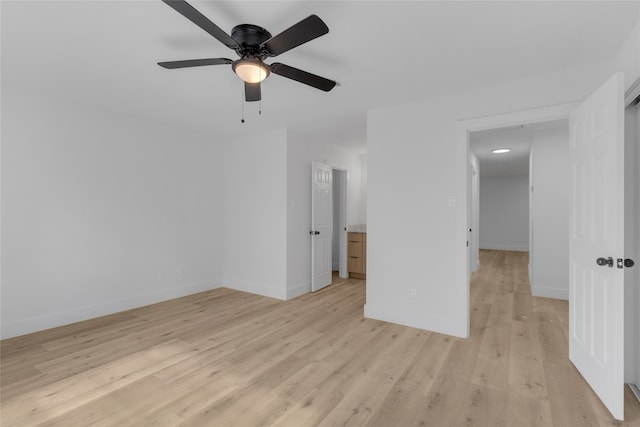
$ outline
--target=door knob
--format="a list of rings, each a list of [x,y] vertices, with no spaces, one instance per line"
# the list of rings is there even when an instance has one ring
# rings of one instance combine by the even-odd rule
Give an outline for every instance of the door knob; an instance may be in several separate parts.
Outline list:
[[[605,258],[607,259],[600,257],[602,258],[598,258],[597,261],[596,261],[599,266],[606,266],[613,267],[613,258],[611,257]]]
[[[625,259],[624,262],[624,266],[629,268],[634,266],[635,264],[633,260],[631,259]]]

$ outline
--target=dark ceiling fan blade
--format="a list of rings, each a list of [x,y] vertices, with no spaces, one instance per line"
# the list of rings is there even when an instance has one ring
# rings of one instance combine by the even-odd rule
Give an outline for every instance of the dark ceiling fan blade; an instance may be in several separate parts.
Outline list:
[[[316,15],[311,15],[263,43],[263,46],[270,56],[277,56],[289,50],[312,40],[329,32],[327,25]]]
[[[245,92],[245,98],[247,102],[260,101],[261,99],[261,83],[250,83],[244,82]]]
[[[169,69],[173,69],[204,66],[214,65],[231,64],[234,62],[230,59],[224,58],[211,58],[207,59],[203,59],[183,60],[178,61],[158,62],[158,65],[164,68]]]
[[[272,73],[277,74],[324,91],[330,91],[336,84],[336,82],[307,72],[281,63],[274,63],[270,65]]]
[[[237,42],[233,38],[184,0],[161,0],[184,16],[231,49],[236,49],[238,46]]]

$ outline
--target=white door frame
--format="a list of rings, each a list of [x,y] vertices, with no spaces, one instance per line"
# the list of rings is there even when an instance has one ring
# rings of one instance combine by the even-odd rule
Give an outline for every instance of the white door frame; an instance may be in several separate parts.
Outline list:
[[[626,269],[625,285],[630,283],[635,284],[635,289],[631,289],[629,293],[625,295],[625,301],[628,305],[625,309],[625,350],[626,354],[625,367],[625,382],[632,384],[632,389],[640,401],[640,316],[639,312],[640,304],[640,284],[639,280],[640,272],[636,269],[640,268],[640,225],[636,220],[635,224],[624,225],[632,230],[626,237],[632,237],[633,242],[625,240],[625,257],[632,257],[636,262],[636,266],[631,269]],[[625,213],[625,218],[631,217],[636,219],[640,208],[640,196],[637,180],[638,175],[637,168],[640,164],[640,139],[640,118],[635,118],[636,122],[628,122],[625,117],[625,138],[628,134],[627,126],[636,125],[635,129],[630,132],[636,138],[635,147],[630,147],[625,139],[625,160],[638,163],[629,168],[625,164],[625,171],[629,173],[625,179],[634,180],[635,189],[632,185],[626,195],[631,200],[625,199],[625,208],[627,209],[626,203],[630,201],[635,205]],[[640,104],[633,106],[632,104],[640,95],[640,78],[625,92],[625,116],[630,108],[638,110],[630,113],[636,117],[640,110]],[[628,158],[627,153],[635,154],[635,158]],[[632,328],[626,329],[627,324]],[[625,180],[625,191],[627,184]],[[627,301],[627,297],[632,301]],[[626,252],[631,249],[630,253]]]
[[[456,255],[457,265],[466,265],[465,269],[456,269],[456,282],[462,291],[460,297],[465,299],[467,307],[465,312],[467,317],[465,336],[469,338],[470,322],[470,286],[468,278],[470,274],[469,268],[470,262],[466,243],[470,226],[468,222],[468,161],[469,139],[472,132],[564,119],[568,119],[570,113],[580,104],[575,102],[508,113],[462,120],[456,123],[456,159],[457,177],[456,188],[458,196],[457,201],[456,218],[459,225],[456,235]]]
[[[473,203],[472,199],[473,195],[473,183],[472,185],[473,167],[471,161],[468,161],[467,172],[467,203],[468,207],[467,212],[467,222],[469,230],[466,243],[467,249],[467,259],[468,263],[467,268],[467,280],[471,281],[471,277],[473,270],[473,238],[472,234],[473,222]]]
[[[339,232],[339,278],[348,278],[347,263],[348,258],[347,249],[347,216],[348,180],[349,174],[347,169],[333,165],[332,170],[340,171],[343,175],[344,179],[341,180],[339,199],[340,209],[339,213],[340,221],[338,225],[334,224],[334,226],[340,227]],[[334,200],[336,198],[334,193]]]
[[[471,173],[472,173],[471,182],[471,194],[469,198],[471,204],[470,211],[471,220],[470,229],[472,230],[469,244],[471,252],[470,256],[471,258],[471,273],[476,272],[479,268],[479,189],[479,164],[476,157],[476,163],[471,162],[472,166]]]

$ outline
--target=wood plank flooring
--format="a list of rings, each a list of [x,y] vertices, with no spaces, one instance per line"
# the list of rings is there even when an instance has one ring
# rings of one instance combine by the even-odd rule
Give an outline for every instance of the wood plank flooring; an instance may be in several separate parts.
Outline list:
[[[531,297],[527,276],[527,254],[521,252],[481,251],[481,268],[471,280],[471,337],[466,340],[364,318],[365,282],[360,280],[337,280],[329,288],[285,302],[223,288],[1,342],[0,422],[1,426],[362,426],[561,426],[640,426],[640,405],[626,389],[625,423],[615,422],[568,360],[567,302]]]

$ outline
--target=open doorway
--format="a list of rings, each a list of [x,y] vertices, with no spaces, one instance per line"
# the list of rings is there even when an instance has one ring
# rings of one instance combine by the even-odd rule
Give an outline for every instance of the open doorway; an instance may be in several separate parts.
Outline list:
[[[472,251],[483,249],[529,252],[529,280],[533,296],[568,299],[568,215],[569,176],[567,167],[568,157],[568,120],[561,119],[486,130],[470,133],[469,158],[479,177],[477,186],[471,187],[479,193],[472,195],[471,199],[478,199],[476,206],[471,205],[472,221],[477,231],[470,241],[478,240],[477,248],[471,245]],[[470,259],[477,258],[477,253],[471,252]]]
[[[633,103],[626,99],[625,148],[625,169],[627,173],[625,177],[625,225],[633,224],[625,235],[625,257],[633,257],[636,261],[639,252],[640,235],[638,231],[640,214],[639,203],[640,196],[638,171],[640,164],[640,158],[638,136],[640,130],[637,106],[637,96],[640,92],[639,88]],[[465,151],[465,167],[468,163],[470,135],[475,131],[485,131],[564,119],[576,108],[578,104],[565,104],[556,106],[518,112],[497,116],[466,120],[458,124],[458,135],[459,147]],[[640,286],[637,269],[626,274],[635,276],[630,280],[624,280],[630,285],[625,285],[625,308],[624,323],[625,361],[624,365],[625,383],[638,382],[640,358],[640,338],[638,308],[640,304]],[[532,281],[540,283],[540,277],[533,272]],[[554,178],[547,170],[543,170],[542,176]],[[459,180],[459,188],[470,188],[468,181],[462,186]],[[536,223],[534,219],[531,232],[536,233]],[[531,242],[535,251],[537,242],[535,238]],[[531,161],[535,167],[535,157],[532,155]],[[536,185],[534,181],[532,191],[536,193]],[[561,163],[568,169],[568,163]],[[628,120],[631,114],[633,120]],[[637,392],[637,387],[631,386]]]
[[[312,165],[311,198],[311,218],[312,230],[310,230],[311,240],[311,291],[314,292],[332,284],[334,252],[337,253],[337,264],[341,276],[347,274],[346,227],[347,183],[347,170],[334,167],[327,163],[313,161]],[[334,251],[334,241],[337,244]],[[338,184],[333,183],[338,180]]]

